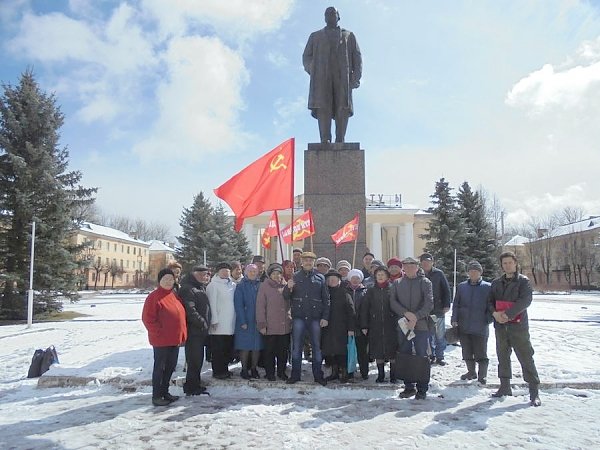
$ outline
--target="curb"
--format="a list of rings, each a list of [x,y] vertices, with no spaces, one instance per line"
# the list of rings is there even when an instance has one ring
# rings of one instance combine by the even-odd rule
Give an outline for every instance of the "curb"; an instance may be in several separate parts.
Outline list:
[[[67,376],[53,376],[49,375],[40,377],[37,384],[38,388],[50,388],[84,386],[91,383],[99,385],[111,385],[127,391],[135,391],[139,387],[151,386],[151,380],[134,380],[120,377],[106,378]],[[239,379],[219,380],[211,379],[206,383],[207,387],[244,386],[251,387],[259,390],[272,388],[285,389],[314,389],[323,387],[313,382],[303,381],[290,385],[282,381],[272,382],[265,380],[245,380]],[[346,384],[332,383],[328,384],[325,388],[334,389],[371,390],[393,391],[400,388],[402,384],[373,384],[360,382]],[[600,390],[600,382],[548,382],[540,384],[539,388],[543,390],[572,388],[573,389]],[[475,382],[471,383],[458,381],[449,384],[443,387],[457,387],[461,388],[473,386],[480,386]],[[185,377],[177,377],[171,380],[172,385],[182,386]],[[528,388],[528,383],[511,383],[512,388]],[[501,386],[496,383],[490,383],[484,386],[489,389],[497,389]]]

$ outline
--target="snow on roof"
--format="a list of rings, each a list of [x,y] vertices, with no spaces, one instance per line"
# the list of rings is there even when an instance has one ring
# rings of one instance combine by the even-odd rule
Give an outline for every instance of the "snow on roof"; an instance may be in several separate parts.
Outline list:
[[[148,246],[149,244],[144,241],[136,239],[132,237],[126,233],[116,229],[87,222],[85,222],[80,226],[80,230],[95,234],[96,235],[114,239],[117,239],[134,243],[140,245]]]
[[[521,246],[529,242],[531,240],[528,238],[520,235],[516,235],[503,245],[505,246]]]
[[[166,251],[174,253],[175,249],[165,244],[164,242],[156,240],[152,240],[148,242],[150,243],[149,251]]]
[[[576,233],[582,232],[594,229],[600,229],[600,216],[591,216],[587,218],[580,221],[565,225],[560,226],[555,229],[551,231],[551,236],[554,237]]]

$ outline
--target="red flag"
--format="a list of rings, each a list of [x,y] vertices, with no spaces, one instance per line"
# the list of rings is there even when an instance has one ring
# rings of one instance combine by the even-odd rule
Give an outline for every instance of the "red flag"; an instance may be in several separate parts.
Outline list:
[[[286,244],[290,244],[294,241],[302,240],[315,234],[314,223],[311,210],[310,209],[295,220],[293,224],[285,228],[281,232],[281,237]],[[293,235],[291,234],[293,229]]]
[[[358,212],[355,217],[351,221],[347,223],[335,233],[331,237],[337,247],[344,243],[353,241],[357,239],[358,235],[358,231],[359,217]]]
[[[278,231],[279,227],[278,222],[278,217],[276,211],[274,211],[269,221],[268,225],[265,229],[261,238],[261,242],[264,248],[270,249],[271,245],[271,237],[278,235]]]
[[[295,139],[291,138],[248,166],[228,180],[222,185],[214,190],[216,196],[220,198],[230,206],[236,217],[235,230],[239,232],[245,218],[252,217],[269,210],[293,208],[294,158]]]

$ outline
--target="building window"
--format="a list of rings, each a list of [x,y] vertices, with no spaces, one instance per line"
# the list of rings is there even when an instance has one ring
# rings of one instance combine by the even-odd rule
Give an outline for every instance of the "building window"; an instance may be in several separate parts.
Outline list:
[[[99,240],[97,242],[97,248],[101,250],[102,246],[102,242],[103,241]]]
[[[95,281],[96,277],[96,273],[94,272],[92,272],[91,275],[92,280],[90,281]]]
[[[126,283],[129,283],[129,276],[130,275],[126,274]]]
[[[110,243],[108,242],[106,242],[106,250],[109,251],[110,251]]]
[[[144,256],[146,256],[146,251],[148,250],[144,249]]]
[[[143,263],[144,271],[146,271],[146,262]]]
[[[124,245],[121,245],[121,251],[123,254],[124,250]]]
[[[126,263],[126,268],[129,268],[129,260],[127,260]]]
[[[123,268],[123,259],[120,260],[120,266],[122,270]]]
[[[127,246],[127,254],[130,254],[130,246]]]
[[[110,258],[106,257],[106,263],[107,267],[109,264],[109,259]]]
[[[101,266],[102,262],[101,264],[101,257],[98,257],[97,260],[97,265],[98,267]]]
[[[113,249],[115,253],[117,250],[117,244],[115,243]]]
[[[113,258],[112,261],[112,265],[115,266],[116,266],[116,258]]]

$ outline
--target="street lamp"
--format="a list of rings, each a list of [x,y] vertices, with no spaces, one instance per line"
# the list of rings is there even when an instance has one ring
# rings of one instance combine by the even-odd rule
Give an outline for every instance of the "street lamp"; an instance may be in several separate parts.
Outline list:
[[[142,257],[141,253],[138,253],[137,259],[138,263],[138,270],[136,271],[137,277],[137,287],[139,288],[141,284],[142,265],[142,261],[143,257]]]

